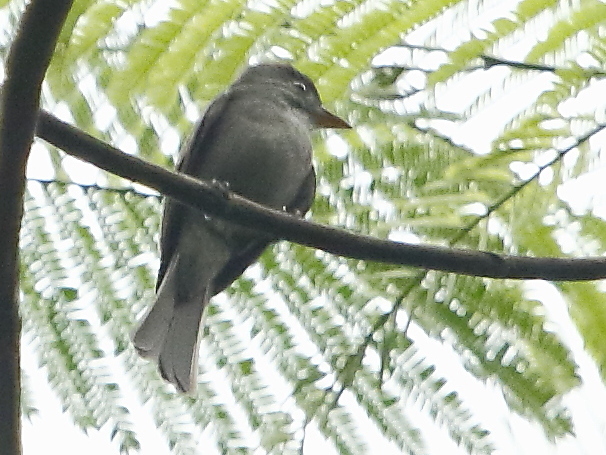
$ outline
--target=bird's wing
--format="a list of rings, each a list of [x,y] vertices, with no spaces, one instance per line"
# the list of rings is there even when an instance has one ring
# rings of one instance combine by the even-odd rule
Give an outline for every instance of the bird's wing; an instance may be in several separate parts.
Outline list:
[[[225,111],[225,106],[231,96],[229,92],[220,96],[210,105],[197,126],[194,133],[185,144],[176,167],[177,171],[194,176],[205,156],[207,149],[206,145],[212,142],[213,137],[214,125],[220,121]],[[182,204],[166,196],[164,204],[160,243],[161,261],[156,284],[157,291],[165,275],[176,247],[179,238],[185,211]]]
[[[243,273],[247,267],[256,261],[265,249],[273,241],[269,240],[256,240],[251,242],[236,255],[233,255],[230,260],[216,277],[213,284],[213,295],[217,294],[225,289]],[[316,185],[316,177],[314,168],[312,167],[293,202],[286,207],[287,212],[302,216],[308,211],[312,204],[315,195]]]
[[[309,210],[314,200],[316,191],[316,175],[315,170],[312,166],[309,172],[299,190],[295,198],[286,208],[289,213],[298,214],[302,216]]]
[[[186,174],[196,176],[204,159],[207,145],[213,141],[213,126],[220,122],[225,110],[225,106],[231,97],[238,95],[228,92],[215,100],[209,107],[192,136],[185,146],[177,166],[177,170]],[[181,203],[166,197],[165,201],[160,242],[161,260],[156,286],[156,291],[161,284],[174,252],[179,238],[185,212]],[[250,241],[237,255],[235,253],[215,279],[212,294],[214,295],[222,291],[241,275],[248,266],[257,260],[266,247],[271,243],[271,239]],[[315,171],[312,167],[295,198],[286,208],[288,212],[302,216],[309,210],[315,196],[316,182]]]

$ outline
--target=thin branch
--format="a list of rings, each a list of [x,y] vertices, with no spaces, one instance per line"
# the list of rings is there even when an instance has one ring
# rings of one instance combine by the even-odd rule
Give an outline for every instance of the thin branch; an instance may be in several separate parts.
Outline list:
[[[512,68],[525,70],[557,73],[559,71],[569,69],[564,67],[559,68],[551,65],[527,63],[523,62],[504,59],[497,57],[484,54],[480,56],[484,63],[484,68],[488,69],[498,65],[507,66]],[[596,68],[581,68],[587,78],[596,77],[601,77],[606,76],[606,71],[600,70]]]
[[[485,69],[489,69],[495,66],[500,66],[498,65],[506,66],[517,69],[536,71],[550,72],[554,73],[558,70],[555,66],[539,64],[525,63],[524,62],[508,60],[493,56],[483,54],[479,56],[483,60]]]
[[[482,54],[478,56],[483,62],[483,66],[475,66],[467,68],[466,71],[480,69],[489,69],[495,66],[505,66],[517,69],[532,71],[538,71],[556,73],[570,68],[558,67],[551,65],[524,62],[505,59],[495,56],[486,54]],[[440,52],[448,54],[454,51],[441,47],[436,47],[410,44],[406,43],[402,43],[398,46],[414,50],[420,50],[428,52]],[[596,77],[602,77],[606,76],[606,71],[596,68],[581,68],[587,78]],[[390,67],[397,68],[407,68],[406,66],[402,66],[391,64]],[[383,65],[377,67],[383,67]]]
[[[20,455],[21,451],[20,376],[20,357],[19,353],[20,321],[18,311],[18,244],[23,208],[26,164],[33,139],[38,111],[41,86],[63,23],[71,6],[71,0],[33,0],[24,13],[20,28],[11,47],[7,63],[6,78],[2,96],[0,130],[0,371],[0,454]]]
[[[448,244],[453,245],[463,238],[469,232],[483,220],[487,218],[531,183],[538,179],[541,173],[562,160],[566,154],[580,146],[596,135],[601,132],[606,128],[606,124],[599,124],[590,130],[579,138],[577,138],[575,142],[561,150],[557,150],[557,154],[553,159],[538,167],[536,171],[526,179],[514,187],[499,199],[489,206],[484,214],[478,217],[458,233]]]
[[[46,112],[41,112],[37,132],[38,136],[74,156],[127,179],[140,183],[209,214],[274,235],[278,238],[287,240],[349,258],[382,262],[482,277],[520,279],[542,279],[554,281],[580,281],[606,278],[606,258],[542,258],[499,255],[487,252],[408,244],[383,240],[304,220],[262,206],[226,190],[222,186],[198,180],[186,175],[174,173],[121,151],[63,122]]]
[[[85,193],[90,191],[99,192],[104,192],[107,194],[114,194],[123,197],[127,195],[143,199],[147,198],[162,199],[162,195],[155,192],[146,193],[138,190],[130,186],[120,187],[108,186],[104,186],[96,184],[86,184],[56,179],[26,178],[27,183],[37,183],[46,188],[47,188],[53,185],[64,188],[71,187],[77,187]]]

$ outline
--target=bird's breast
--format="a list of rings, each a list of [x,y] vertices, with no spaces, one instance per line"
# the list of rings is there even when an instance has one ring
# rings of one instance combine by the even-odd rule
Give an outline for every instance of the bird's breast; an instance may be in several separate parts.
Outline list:
[[[256,202],[279,209],[288,204],[294,199],[312,166],[312,151],[309,130],[304,122],[286,112],[256,112],[252,110],[244,115],[233,116],[237,121],[221,122],[215,140],[208,151],[201,173],[203,178],[217,179],[228,183],[231,190]]]

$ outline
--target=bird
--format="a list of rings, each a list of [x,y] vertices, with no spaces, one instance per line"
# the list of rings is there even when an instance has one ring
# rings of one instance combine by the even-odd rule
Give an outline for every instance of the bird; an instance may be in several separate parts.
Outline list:
[[[310,208],[315,195],[316,177],[312,161],[311,130],[318,128],[352,128],[349,124],[323,107],[318,91],[311,79],[287,63],[265,63],[246,68],[240,76],[227,90],[212,101],[180,153],[176,168],[180,172],[202,180],[218,182],[230,191],[268,207],[302,217]],[[160,375],[180,392],[195,393],[199,342],[204,311],[211,297],[223,291],[245,271],[275,239],[261,232],[213,217],[170,198],[165,198],[160,239],[160,264],[157,280],[155,301],[132,336],[134,346],[139,355],[157,362]]]

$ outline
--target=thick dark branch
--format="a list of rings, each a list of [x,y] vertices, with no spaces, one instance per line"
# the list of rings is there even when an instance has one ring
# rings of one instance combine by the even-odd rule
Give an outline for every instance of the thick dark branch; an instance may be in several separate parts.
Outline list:
[[[28,6],[23,16],[20,29],[10,49],[2,97],[0,129],[0,454],[17,455],[21,453],[20,422],[20,358],[19,351],[20,323],[18,311],[18,244],[23,208],[26,163],[33,138],[38,111],[41,86],[64,20],[71,6],[71,0],[34,0]]]
[[[232,193],[223,191],[219,186],[197,180],[185,175],[174,173],[122,152],[59,120],[42,111],[37,132],[38,136],[74,156],[92,163],[101,168],[130,180],[138,182],[185,203],[203,210],[210,215],[221,217],[237,223],[258,229],[284,239],[350,258],[390,263],[468,275],[497,278],[528,279],[542,279],[556,281],[592,280],[606,278],[606,258],[567,259],[502,256],[492,253],[428,246],[413,245],[377,239],[369,236],[354,234],[348,231],[303,220],[278,211],[271,210]]]

